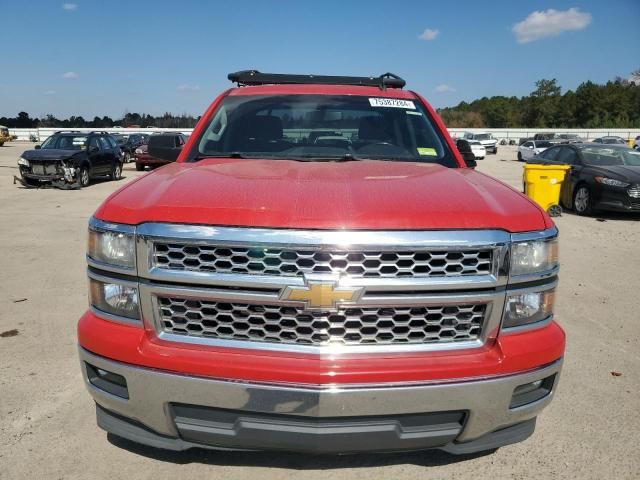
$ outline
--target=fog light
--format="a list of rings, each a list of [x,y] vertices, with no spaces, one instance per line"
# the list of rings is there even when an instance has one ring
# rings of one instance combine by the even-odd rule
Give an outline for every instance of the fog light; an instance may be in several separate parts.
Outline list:
[[[94,366],[88,363],[85,363],[86,367],[88,381],[97,388],[111,394],[125,399],[129,399],[127,384],[126,379],[122,376]]]
[[[551,393],[555,380],[556,375],[555,374],[548,377],[518,386],[514,390],[509,408],[517,408],[542,399]]]

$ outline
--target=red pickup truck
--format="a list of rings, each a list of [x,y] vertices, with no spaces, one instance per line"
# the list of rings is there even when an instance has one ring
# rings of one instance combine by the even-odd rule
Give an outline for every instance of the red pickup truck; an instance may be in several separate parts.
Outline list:
[[[90,307],[78,323],[79,352],[86,386],[96,402],[98,425],[113,434],[159,448],[181,450],[193,447],[339,453],[439,448],[457,455],[486,450],[524,440],[533,433],[537,416],[554,396],[563,360],[565,336],[553,313],[558,271],[558,231],[547,214],[520,192],[473,169],[474,161],[463,141],[456,149],[438,115],[420,95],[404,88],[405,81],[389,73],[379,77],[301,76],[243,71],[228,75],[237,86],[222,93],[205,113],[175,163],[134,180],[110,196],[89,220],[88,264]]]

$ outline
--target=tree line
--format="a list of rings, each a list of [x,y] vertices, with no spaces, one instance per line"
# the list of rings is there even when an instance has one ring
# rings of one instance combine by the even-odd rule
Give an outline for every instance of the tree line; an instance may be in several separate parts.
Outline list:
[[[79,128],[83,127],[90,128],[127,127],[133,126],[146,127],[171,128],[193,128],[197,122],[199,118],[184,114],[178,115],[167,113],[161,116],[155,116],[146,114],[130,113],[125,113],[121,119],[113,119],[108,116],[100,117],[96,116],[91,120],[84,119],[82,116],[71,116],[66,119],[59,119],[54,116],[49,114],[42,118],[33,118],[26,112],[19,112],[16,117],[0,117],[0,125],[12,128],[34,128],[43,127],[66,128]]]
[[[503,96],[485,97],[468,103],[463,101],[454,107],[444,108],[438,110],[443,120],[448,127],[472,128],[476,127],[501,128],[527,127],[532,128],[640,128],[640,70],[633,72],[630,80],[617,78],[604,84],[598,84],[588,81],[581,84],[574,90],[568,90],[563,94],[556,79],[541,79],[535,83],[535,90],[525,97],[509,97]]]
[[[483,98],[469,102],[460,102],[457,106],[444,108],[438,110],[447,126],[469,128],[479,127],[498,128],[526,127],[531,128],[640,128],[640,69],[631,74],[631,79],[617,78],[604,84],[598,84],[588,81],[581,84],[574,90],[567,90],[564,94],[556,79],[541,79],[535,83],[535,90],[527,96],[519,97],[496,96]],[[169,113],[159,116],[126,112],[121,119],[113,119],[108,116],[98,117],[88,120],[80,116],[72,116],[66,119],[59,119],[52,115],[47,115],[43,118],[31,118],[27,112],[21,112],[14,118],[0,117],[0,124],[12,128],[34,128],[39,127],[72,128],[82,127],[97,128],[138,126],[143,127],[174,128],[193,128],[199,118],[184,114],[176,115]]]

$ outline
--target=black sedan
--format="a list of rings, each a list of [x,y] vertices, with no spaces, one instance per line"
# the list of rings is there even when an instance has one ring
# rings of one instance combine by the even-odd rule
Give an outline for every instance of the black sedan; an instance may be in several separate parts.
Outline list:
[[[570,208],[580,215],[587,215],[597,210],[632,211],[640,212],[640,153],[621,145],[610,144],[585,143],[581,144],[568,144],[555,146],[546,150],[535,157],[528,163],[560,164],[571,165],[571,169],[568,173],[561,190],[561,204],[566,208]]]

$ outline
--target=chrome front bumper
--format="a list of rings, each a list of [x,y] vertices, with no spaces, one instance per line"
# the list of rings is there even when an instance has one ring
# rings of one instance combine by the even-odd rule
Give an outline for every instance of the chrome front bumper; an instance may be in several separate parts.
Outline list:
[[[180,375],[128,365],[103,358],[80,348],[80,356],[85,384],[99,407],[99,422],[103,428],[136,441],[166,448],[183,449],[199,445],[182,441],[172,411],[172,405],[180,404],[260,415],[267,414],[299,420],[338,419],[395,416],[406,414],[424,414],[456,411],[465,412],[465,418],[461,429],[448,444],[434,447],[454,451],[456,445],[465,445],[498,431],[533,419],[551,400],[554,394],[562,364],[562,360],[535,370],[508,376],[406,385],[336,386],[309,387],[235,382]],[[126,378],[129,399],[120,398],[96,387],[88,380],[85,362]],[[546,397],[517,408],[509,408],[514,389],[519,386],[555,375],[555,381],[551,391]],[[144,432],[148,430],[165,443],[155,444],[132,431]],[[505,444],[525,439],[533,430],[533,421],[526,423],[529,433],[523,437],[501,442]],[[269,441],[259,448],[270,449]],[[287,429],[286,422],[279,430]]]

